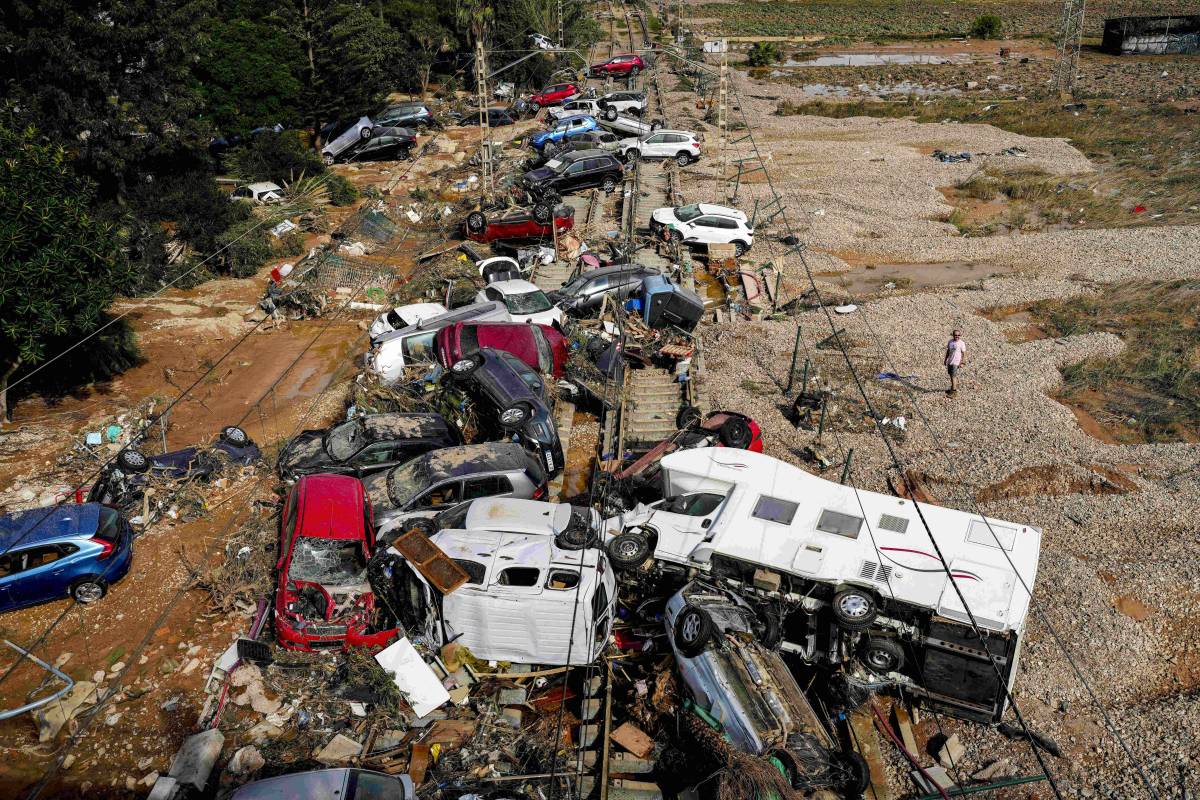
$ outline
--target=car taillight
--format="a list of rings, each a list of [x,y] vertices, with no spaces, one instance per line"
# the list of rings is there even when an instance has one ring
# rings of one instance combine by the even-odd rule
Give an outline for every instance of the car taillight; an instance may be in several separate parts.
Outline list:
[[[112,543],[98,537],[91,537],[90,541],[101,546],[102,548],[101,552],[96,556],[96,560],[105,560],[114,552],[115,548]]]
[[[696,142],[692,142],[691,145],[695,150],[699,150],[699,144]]]
[[[535,491],[532,496],[532,499],[536,500],[541,498],[546,495],[547,491],[547,484],[541,484]]]

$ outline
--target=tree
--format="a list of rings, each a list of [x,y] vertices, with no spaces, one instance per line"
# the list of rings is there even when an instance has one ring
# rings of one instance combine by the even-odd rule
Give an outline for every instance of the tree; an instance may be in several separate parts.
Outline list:
[[[9,380],[21,369],[35,366],[52,355],[49,344],[75,340],[100,328],[118,287],[129,283],[128,265],[115,229],[93,217],[94,186],[71,170],[64,148],[47,143],[32,127],[17,127],[11,118],[0,122],[0,151],[6,155],[0,162],[0,423],[8,418],[7,392]]]
[[[217,131],[224,133],[244,133],[255,128],[279,123],[287,127],[294,127],[301,122],[300,106],[303,87],[300,76],[304,73],[304,54],[298,43],[273,24],[246,19],[213,19],[208,37],[208,47],[194,69],[206,115]]]
[[[451,36],[450,31],[438,23],[427,20],[417,20],[409,29],[409,37],[415,45],[413,50],[420,73],[422,100],[426,97],[432,68],[437,56],[443,49],[448,48]]]
[[[969,31],[970,35],[977,38],[986,39],[993,39],[997,38],[1001,35],[1003,24],[999,16],[992,14],[986,14],[978,17],[973,21]]]
[[[778,45],[774,42],[760,42],[755,43],[750,49],[748,55],[748,62],[751,67],[762,67],[769,66],[777,62],[781,59],[781,55]]]

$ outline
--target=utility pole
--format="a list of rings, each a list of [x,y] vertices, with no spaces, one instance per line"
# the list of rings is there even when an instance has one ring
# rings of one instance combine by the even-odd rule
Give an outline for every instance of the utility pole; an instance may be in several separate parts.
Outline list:
[[[482,172],[482,185],[485,196],[490,196],[493,190],[492,161],[492,150],[487,111],[488,104],[487,85],[487,72],[485,60],[485,53],[482,38],[476,38],[476,52],[475,59],[479,117],[481,135],[480,152],[480,157]]]
[[[557,44],[560,49],[565,47],[564,25],[563,8],[563,0],[557,0],[558,34]]]
[[[728,48],[726,39],[721,39],[719,47],[720,51],[720,61],[717,104],[718,128],[719,163],[716,175],[717,185],[717,190],[727,192],[725,187],[728,157]]]
[[[1060,28],[1060,36],[1057,49],[1057,60],[1054,73],[1054,87],[1063,98],[1073,97],[1074,85],[1077,74],[1085,12],[1086,0],[1064,0]]]

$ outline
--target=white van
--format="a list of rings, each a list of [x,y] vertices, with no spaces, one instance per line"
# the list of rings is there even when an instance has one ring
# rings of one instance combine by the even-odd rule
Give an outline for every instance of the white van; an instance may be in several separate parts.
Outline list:
[[[493,514],[507,530],[441,530],[429,538],[470,576],[469,581],[435,602],[433,588],[393,547],[387,550],[399,561],[392,571],[392,583],[402,624],[411,632],[420,632],[438,645],[457,640],[479,659],[554,666],[591,664],[601,655],[611,633],[616,596],[615,575],[602,549],[564,549],[558,545],[573,516],[572,506],[524,501],[494,502],[472,508],[467,524],[479,524],[481,515]],[[556,513],[529,515],[544,508]],[[442,621],[436,616],[440,604]]]
[[[366,358],[367,367],[387,383],[393,382],[402,377],[404,368],[416,364],[437,362],[435,340],[438,330],[460,321],[512,321],[504,302],[485,302],[468,305],[436,316],[423,318],[413,325],[381,334],[373,340],[372,349]]]
[[[704,573],[780,603],[785,615],[785,648],[812,662],[837,660],[844,644],[874,676],[888,676],[966,717],[997,719],[1004,708],[1004,690],[988,662],[989,653],[1011,686],[1030,600],[1022,582],[1032,588],[1038,567],[1041,531],[1034,527],[924,504],[920,508],[958,586],[987,641],[981,644],[911,501],[826,481],[794,466],[762,454],[728,448],[701,448],[672,453],[661,460],[664,501],[638,507],[605,521],[603,531],[611,561],[619,569],[641,569],[652,555],[656,572]]]

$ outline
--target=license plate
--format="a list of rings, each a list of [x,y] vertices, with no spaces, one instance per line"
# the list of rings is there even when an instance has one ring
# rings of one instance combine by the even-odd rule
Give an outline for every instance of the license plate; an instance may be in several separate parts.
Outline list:
[[[543,453],[546,463],[548,471],[553,471],[554,467],[554,461],[552,453],[547,450]]]

